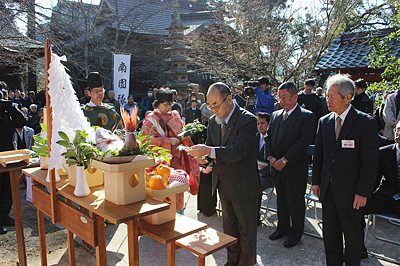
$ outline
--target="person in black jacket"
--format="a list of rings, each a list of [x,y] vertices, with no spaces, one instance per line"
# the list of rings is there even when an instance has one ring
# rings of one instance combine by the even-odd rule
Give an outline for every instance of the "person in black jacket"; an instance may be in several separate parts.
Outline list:
[[[371,115],[372,117],[373,109],[373,102],[370,98],[365,92],[367,87],[367,82],[362,79],[358,79],[355,83],[355,95],[352,100],[351,103],[354,108],[358,110]]]
[[[256,139],[256,119],[254,115],[234,104],[232,96],[227,85],[222,83],[214,83],[208,88],[207,100],[214,115],[210,118],[207,130],[207,139],[205,145],[192,146],[188,153],[192,156],[197,157],[198,162],[202,164],[214,161],[212,172],[212,190],[214,194],[217,187],[222,205],[222,212],[224,233],[238,238],[236,243],[228,247],[227,265],[252,265],[256,264],[257,250],[257,202],[258,196],[261,191],[257,168],[256,155],[257,146]],[[208,154],[208,159],[203,161],[199,158]]]
[[[346,265],[360,265],[363,236],[363,230],[361,224],[363,217],[362,209],[371,195],[378,170],[379,156],[379,141],[376,129],[376,123],[373,118],[357,110],[349,104],[354,94],[354,82],[347,77],[339,74],[328,78],[327,83],[327,91],[328,107],[331,113],[322,117],[319,121],[318,130],[315,143],[315,150],[313,159],[313,172],[312,191],[319,199],[322,204],[323,234],[327,265],[343,265],[344,261]],[[345,241],[345,257],[343,253],[343,234]]]
[[[202,116],[201,111],[197,106],[198,102],[196,99],[192,99],[191,102],[191,106],[186,109],[186,121],[185,119],[186,124],[191,123],[193,123],[195,119],[199,119],[197,120],[201,122],[201,118]],[[194,144],[198,144],[199,141],[202,135],[202,133],[201,132],[197,132],[192,136],[192,140]]]
[[[257,141],[258,145],[257,154],[257,158],[259,173],[261,188],[263,191],[274,186],[274,178],[270,172],[270,166],[269,162],[266,157],[266,142],[265,140],[267,136],[267,131],[270,120],[270,114],[264,112],[260,112],[256,114],[257,120],[257,128],[259,132],[257,134]],[[262,191],[259,195],[259,199],[258,212],[259,224],[261,223],[260,218],[260,213],[262,197]]]
[[[275,177],[274,181],[277,194],[277,203],[278,225],[275,232],[268,237],[273,241],[288,235],[283,246],[289,248],[298,244],[302,237],[304,229],[305,207],[304,196],[307,184],[308,170],[308,146],[310,145],[315,133],[314,129],[315,118],[312,112],[301,107],[297,102],[298,98],[297,89],[293,82],[285,82],[278,87],[278,93],[281,105],[283,109],[273,112],[267,133],[266,144],[267,149],[266,156],[271,166],[271,174]]]
[[[395,139],[396,143],[381,147],[379,150],[379,164],[377,177],[375,181],[374,191],[370,199],[368,199],[366,204],[363,209],[363,215],[383,213],[392,213],[400,217],[400,188],[399,171],[400,149],[400,123],[397,123],[395,131]],[[364,244],[361,253],[361,258],[367,258],[367,250]],[[363,228],[365,228],[365,219],[361,220]]]
[[[35,92],[33,91],[29,91],[28,93],[28,97],[25,101],[23,105],[24,106],[28,108],[32,104],[36,104],[34,105],[40,106],[40,102],[38,100],[35,96]]]
[[[315,121],[314,125],[315,127],[314,132],[314,136],[317,128],[317,124],[319,119],[322,115],[322,103],[321,99],[318,95],[313,92],[313,89],[315,85],[315,81],[312,79],[307,79],[304,84],[304,91],[298,95],[298,101],[297,101],[299,105],[300,106],[314,113],[315,117]],[[312,141],[312,143],[315,143],[315,136]]]
[[[14,150],[13,141],[13,136],[17,127],[21,127],[26,124],[26,120],[24,116],[20,110],[14,106],[13,106],[11,101],[4,100],[0,100],[0,152],[5,151]],[[5,172],[6,173],[0,173],[0,234],[4,234],[8,231],[2,226],[14,226],[14,220],[9,217],[9,213],[11,209],[12,203],[12,197],[10,180],[9,173]],[[0,93],[1,98],[2,97],[2,93]]]

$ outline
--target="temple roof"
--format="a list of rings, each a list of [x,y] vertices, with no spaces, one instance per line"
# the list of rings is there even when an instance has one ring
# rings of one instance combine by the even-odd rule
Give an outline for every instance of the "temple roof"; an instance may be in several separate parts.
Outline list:
[[[154,34],[167,36],[170,33],[165,28],[171,25],[174,11],[172,0],[149,0],[145,1],[139,0],[121,0],[117,1],[109,0],[105,0],[108,7],[120,18],[125,18],[120,27],[121,30],[129,31],[133,31],[137,33],[148,34]],[[202,3],[185,0],[179,0],[179,10],[180,14],[194,13],[207,10],[207,5]],[[190,26],[185,23],[184,19],[182,19],[183,26]],[[117,26],[115,21],[113,27]]]
[[[330,71],[345,69],[369,68],[370,62],[368,56],[372,48],[369,41],[373,38],[382,38],[389,35],[395,29],[384,29],[384,30],[349,33],[343,33],[339,38],[334,40],[332,45],[324,56],[317,64],[313,70],[317,72]],[[388,48],[392,55],[400,59],[400,40],[393,40],[388,44]]]

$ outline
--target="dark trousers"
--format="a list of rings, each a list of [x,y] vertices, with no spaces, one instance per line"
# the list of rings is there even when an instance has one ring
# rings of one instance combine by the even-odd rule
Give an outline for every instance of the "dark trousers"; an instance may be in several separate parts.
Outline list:
[[[212,194],[212,172],[205,174],[202,171],[200,177],[200,181],[197,199],[197,209],[205,215],[210,216],[216,213],[217,195],[216,193]]]
[[[391,213],[395,214],[400,217],[400,200],[397,200],[397,201],[392,198],[384,200],[378,199],[373,196],[371,197],[373,198],[368,199],[367,203],[363,210],[364,215],[371,214],[377,214],[386,212],[387,213]]]
[[[278,222],[277,231],[289,235],[289,237],[300,240],[302,236],[304,231],[305,209],[305,201],[304,197],[307,183],[307,179],[289,179],[277,173],[275,180],[275,186],[277,194],[277,208]]]
[[[256,243],[257,239],[257,222],[258,212],[257,205],[258,195],[243,201],[238,201],[227,197],[223,184],[219,181],[218,188],[219,194],[222,205],[223,225],[224,234],[225,233],[237,238],[237,243],[228,247],[227,248],[227,258],[229,265],[248,266],[256,264],[256,259],[257,247]]]
[[[322,203],[323,231],[323,237],[325,249],[327,265],[330,266],[343,265],[344,260],[347,266],[360,265],[361,261],[361,250],[363,239],[363,229],[361,225],[361,220],[363,219],[362,210],[357,210],[353,208],[353,202],[348,202],[344,204],[343,202],[336,202],[334,198],[339,199],[339,195],[333,196],[331,185],[329,185]],[[344,234],[345,244],[345,259],[343,260],[343,238],[342,234]]]
[[[12,196],[10,178],[8,171],[4,173],[0,173],[0,219],[2,219],[8,216],[12,206]]]

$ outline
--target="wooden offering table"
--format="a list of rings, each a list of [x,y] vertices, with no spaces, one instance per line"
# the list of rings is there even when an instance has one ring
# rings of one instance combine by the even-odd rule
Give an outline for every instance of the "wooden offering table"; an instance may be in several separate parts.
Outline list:
[[[74,187],[70,186],[67,181],[67,176],[61,176],[61,181],[56,183],[57,193],[65,197],[67,200],[57,199],[58,217],[58,222],[68,229],[68,240],[70,265],[75,265],[74,244],[73,234],[75,234],[83,240],[96,248],[96,257],[97,265],[107,265],[105,232],[104,219],[114,224],[126,223],[128,228],[128,237],[129,265],[139,265],[138,226],[138,218],[153,214],[169,209],[169,204],[160,202],[148,197],[146,200],[126,205],[116,205],[104,199],[104,185],[90,187],[91,194],[85,197],[76,197],[74,194]],[[49,204],[50,200],[50,194],[42,188],[50,185],[46,180],[47,171],[39,168],[31,168],[23,170],[24,174],[30,177],[35,185],[32,189],[33,200],[33,204],[37,209],[42,265],[47,265],[44,225],[44,214],[51,216],[52,211]],[[88,215],[73,205],[72,202],[88,211]]]
[[[10,179],[12,195],[13,207],[15,224],[15,228],[17,240],[18,254],[19,264],[23,266],[27,265],[25,245],[24,235],[23,230],[22,216],[21,209],[20,196],[19,185],[21,180],[23,176],[19,176],[19,171],[25,168],[34,167],[39,166],[39,160],[31,159],[29,163],[25,161],[14,163],[7,164],[5,168],[0,164],[0,173],[9,172],[10,176]]]

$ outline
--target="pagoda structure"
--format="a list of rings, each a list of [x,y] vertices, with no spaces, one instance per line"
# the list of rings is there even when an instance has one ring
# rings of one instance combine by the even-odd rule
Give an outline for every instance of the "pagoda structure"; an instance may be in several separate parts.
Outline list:
[[[163,48],[170,53],[170,57],[166,60],[170,65],[170,70],[163,72],[170,76],[170,80],[168,84],[165,85],[170,86],[168,87],[182,91],[187,89],[191,86],[188,78],[189,74],[193,73],[194,71],[188,69],[188,61],[187,52],[190,48],[185,44],[184,35],[184,31],[190,28],[184,26],[180,17],[178,0],[173,0],[173,19],[170,26],[165,29],[169,31],[169,36],[164,39],[169,42],[169,47]]]

